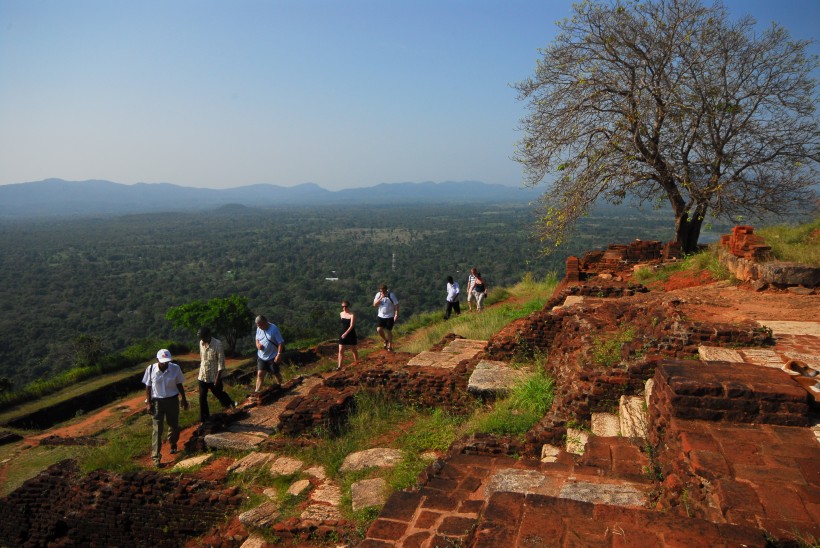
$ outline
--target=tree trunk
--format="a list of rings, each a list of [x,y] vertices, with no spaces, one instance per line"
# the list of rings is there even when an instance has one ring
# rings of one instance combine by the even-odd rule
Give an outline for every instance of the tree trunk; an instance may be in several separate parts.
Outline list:
[[[700,211],[706,208],[697,207],[691,216],[686,211],[679,215],[676,215],[675,226],[675,239],[681,245],[682,253],[687,254],[694,253],[698,248],[697,246],[701,228],[704,219],[705,211]]]

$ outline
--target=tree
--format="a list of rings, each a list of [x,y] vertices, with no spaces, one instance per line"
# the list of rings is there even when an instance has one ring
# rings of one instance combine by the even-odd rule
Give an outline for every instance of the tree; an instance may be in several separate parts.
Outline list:
[[[645,2],[617,1],[610,3],[584,2],[574,5],[574,16],[558,23],[560,33],[542,53],[533,76],[515,85],[520,100],[528,102],[528,114],[521,120],[524,137],[516,146],[515,159],[524,166],[525,183],[533,187],[549,176],[554,179],[541,200],[539,215],[542,241],[559,245],[580,216],[586,215],[599,197],[616,204],[630,197],[636,205],[670,203],[675,217],[675,238],[687,253],[695,250],[706,212],[716,216],[769,213],[784,214],[813,201],[820,147],[816,83],[810,74],[818,65],[817,57],[806,55],[807,41],[792,41],[787,31],[775,23],[761,33],[754,32],[754,20],[748,16],[732,22],[721,3],[706,8],[697,0],[650,0]]]
[[[225,344],[227,353],[235,353],[237,341],[239,337],[251,331],[254,317],[248,306],[248,298],[236,295],[231,295],[224,298],[214,298],[206,302],[196,301],[169,309],[165,316],[178,328],[187,329],[196,332],[201,326],[208,326],[221,337]]]
[[[100,360],[103,356],[105,351],[103,342],[101,338],[84,334],[81,334],[75,338],[72,343],[73,353],[73,365],[79,367],[92,366],[97,365]]]

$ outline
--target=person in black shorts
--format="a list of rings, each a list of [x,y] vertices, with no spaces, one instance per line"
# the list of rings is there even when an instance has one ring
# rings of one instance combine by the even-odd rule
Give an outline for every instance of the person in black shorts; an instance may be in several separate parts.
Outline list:
[[[257,379],[255,392],[259,392],[262,386],[267,372],[272,371],[280,385],[284,382],[281,374],[279,365],[284,347],[284,341],[280,332],[276,325],[269,322],[265,316],[261,315],[255,319],[256,328],[255,341],[257,349]]]
[[[373,302],[373,307],[378,307],[378,322],[377,333],[382,339],[386,350],[393,352],[393,339],[392,332],[394,324],[398,317],[399,311],[399,305],[398,300],[394,293],[388,289],[387,285],[383,284],[380,288],[379,292],[375,295]]]

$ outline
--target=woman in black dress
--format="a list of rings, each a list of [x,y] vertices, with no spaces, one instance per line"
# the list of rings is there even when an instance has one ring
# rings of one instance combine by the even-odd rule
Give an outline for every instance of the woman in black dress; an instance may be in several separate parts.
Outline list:
[[[355,328],[355,314],[350,309],[350,303],[347,301],[341,301],[342,310],[340,314],[341,334],[339,338],[338,363],[337,370],[341,370],[345,348],[351,348],[354,359],[353,365],[358,363],[357,341],[357,336]]]

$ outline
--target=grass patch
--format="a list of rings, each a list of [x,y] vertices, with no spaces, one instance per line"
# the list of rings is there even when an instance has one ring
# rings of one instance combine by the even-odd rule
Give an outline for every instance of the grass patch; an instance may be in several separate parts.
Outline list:
[[[340,468],[347,454],[372,447],[372,440],[395,431],[396,424],[406,421],[413,412],[396,400],[388,398],[383,394],[364,391],[356,394],[354,409],[339,436],[332,436],[330,432],[320,430],[315,432],[320,439],[315,445],[298,451],[297,456],[305,461],[317,463],[325,467],[326,472],[332,477],[338,476]]]
[[[820,228],[820,216],[811,222],[798,225],[777,225],[760,228],[756,232],[765,239],[765,243],[772,247],[772,252],[776,259],[784,261],[796,262],[820,268],[820,236],[816,235]]]
[[[6,496],[19,487],[26,481],[34,477],[43,470],[67,458],[72,458],[76,456],[78,450],[77,446],[38,446],[26,449],[24,454],[14,455],[5,472],[5,478],[0,484],[0,496]],[[3,459],[8,458],[4,452],[0,452]],[[11,451],[13,445],[7,446]]]
[[[457,417],[437,408],[429,414],[418,417],[412,429],[399,437],[397,443],[398,447],[410,453],[420,453],[431,450],[446,451],[450,446],[457,436],[458,428],[463,421],[463,417]]]
[[[708,271],[714,280],[731,280],[732,276],[726,267],[721,264],[718,259],[718,247],[712,246],[706,250],[688,255],[678,261],[665,263],[656,268],[642,268],[633,273],[633,279],[641,284],[664,283],[668,281],[673,274],[680,272],[698,273],[704,271]]]
[[[635,336],[635,328],[630,326],[628,327],[620,326],[618,330],[613,332],[608,332],[592,341],[592,358],[594,363],[600,366],[607,367],[611,367],[617,364],[621,361],[621,354],[622,346],[632,341]]]
[[[512,321],[525,316],[537,310],[541,310],[551,296],[557,284],[557,279],[555,273],[550,273],[541,281],[537,281],[530,275],[525,275],[524,280],[511,288],[499,288],[492,291],[490,296],[497,300],[522,299],[522,303],[504,304],[497,306],[485,306],[483,313],[464,313],[445,321],[441,312],[427,313],[416,316],[405,324],[397,327],[395,331],[399,335],[398,348],[403,351],[417,353],[428,350],[448,333],[453,333],[471,339],[486,340]],[[496,302],[488,297],[487,303]]]
[[[532,374],[515,386],[508,397],[498,402],[492,410],[478,413],[470,422],[467,428],[468,432],[475,433],[480,432],[501,435],[523,435],[543,417],[552,405],[554,388],[554,381],[539,368],[539,372]]]

